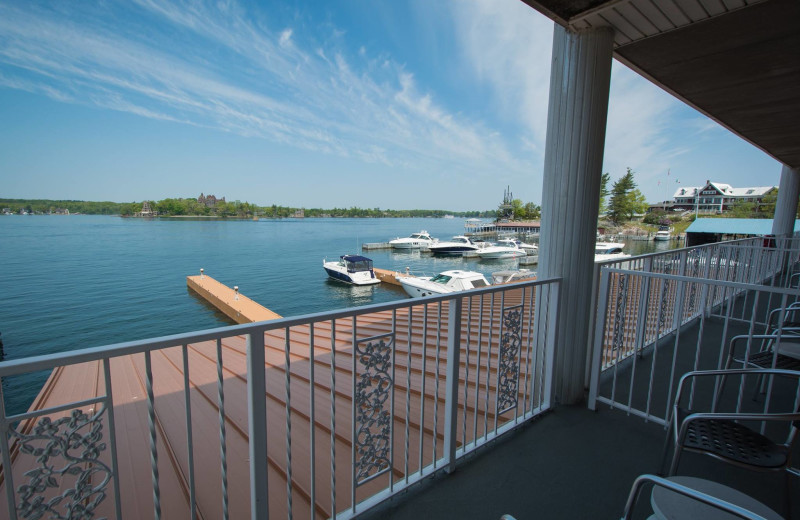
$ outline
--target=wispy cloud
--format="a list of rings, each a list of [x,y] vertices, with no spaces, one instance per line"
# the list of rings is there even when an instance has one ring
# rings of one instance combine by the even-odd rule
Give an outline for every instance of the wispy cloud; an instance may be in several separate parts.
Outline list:
[[[371,56],[368,50],[352,41],[354,52],[336,42],[348,36],[339,30],[320,40],[311,31],[285,26],[271,28],[278,23],[261,18],[236,3],[168,2],[157,0],[137,0],[133,6],[114,6],[99,15],[80,12],[55,12],[35,7],[0,5],[0,86],[42,93],[60,101],[77,102],[130,113],[144,117],[218,129],[264,139],[302,149],[379,164],[436,172],[444,169],[489,174],[499,168],[522,170],[525,162],[516,158],[503,137],[479,120],[446,111],[436,100],[436,93],[419,88],[412,71],[384,56]],[[133,19],[148,27],[147,32],[118,29]]]

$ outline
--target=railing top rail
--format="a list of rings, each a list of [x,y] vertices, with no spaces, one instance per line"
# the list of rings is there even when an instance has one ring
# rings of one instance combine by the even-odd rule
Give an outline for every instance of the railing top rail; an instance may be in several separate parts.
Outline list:
[[[785,288],[731,281],[692,277],[679,275],[642,271],[636,271],[627,269],[608,267],[603,270],[609,273],[614,273],[645,277],[694,283],[698,283],[745,290],[751,290],[791,296],[800,296],[800,288]]]
[[[761,236],[756,237],[746,238],[700,245],[688,247],[672,249],[637,255],[620,259],[610,259],[597,262],[598,265],[603,265],[647,258],[677,254],[684,252],[706,248],[713,246],[726,245],[734,245],[741,244],[741,247],[746,247],[745,243],[750,242],[761,242],[764,238]]]
[[[73,351],[34,356],[0,362],[0,377],[4,377],[36,371],[53,369],[58,366],[81,363],[134,354],[191,343],[210,341],[222,338],[257,333],[305,325],[312,323],[342,319],[367,314],[399,309],[451,300],[468,296],[478,296],[508,290],[541,286],[560,282],[562,278],[548,278],[503,285],[493,286],[445,295],[403,300],[328,311],[247,324],[235,325],[145,339],[87,348]]]

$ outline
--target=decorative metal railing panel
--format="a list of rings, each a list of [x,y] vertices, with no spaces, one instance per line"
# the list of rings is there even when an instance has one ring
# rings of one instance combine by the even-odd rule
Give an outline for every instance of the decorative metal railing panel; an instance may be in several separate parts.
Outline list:
[[[453,467],[455,461],[549,408],[559,280],[538,280],[450,295],[403,301],[210,330],[0,363],[0,447],[4,479],[0,485],[0,508],[11,519],[47,516],[55,518],[188,517],[353,517],[433,473]],[[57,369],[46,384],[35,411],[16,415],[6,413],[2,381],[18,374]],[[60,388],[80,388],[81,400]],[[123,454],[125,471],[118,471],[117,452]]]
[[[355,469],[356,485],[361,485],[390,470],[392,437],[391,419],[392,421],[391,398],[393,391],[393,379],[394,334],[386,335],[356,342],[354,358],[357,364],[354,374],[356,381],[354,397],[355,419],[355,431],[353,435],[356,457],[353,462]]]

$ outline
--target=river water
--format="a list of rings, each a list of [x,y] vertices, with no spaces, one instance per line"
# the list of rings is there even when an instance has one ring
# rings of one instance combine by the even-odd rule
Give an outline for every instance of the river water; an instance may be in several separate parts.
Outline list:
[[[237,220],[137,219],[102,216],[9,216],[0,218],[0,329],[6,360],[229,325],[233,322],[187,290],[185,276],[204,272],[228,286],[239,285],[240,292],[285,317],[405,298],[403,290],[392,286],[352,287],[328,279],[321,265],[323,258],[333,259],[347,253],[361,253],[360,243],[384,241],[425,229],[442,240],[464,232],[464,219],[295,219],[248,221]],[[365,252],[377,267],[429,275],[455,268],[475,270],[488,275],[493,271],[516,267],[516,260],[482,261],[478,259],[440,258],[418,252],[395,253],[388,249]],[[48,375],[40,373],[2,381],[9,413],[25,411]],[[625,251],[637,254],[671,246],[665,243],[630,242]]]

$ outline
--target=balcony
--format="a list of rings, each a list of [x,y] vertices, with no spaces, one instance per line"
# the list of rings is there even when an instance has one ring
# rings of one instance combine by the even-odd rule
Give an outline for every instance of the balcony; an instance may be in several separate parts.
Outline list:
[[[546,279],[464,293],[231,327],[4,363],[0,368],[4,383],[18,373],[56,369],[29,413],[3,416],[3,468],[2,508],[12,518],[65,513],[71,508],[111,518],[157,518],[326,517],[439,515],[487,518],[510,512],[520,518],[619,516],[634,477],[658,470],[668,404],[680,376],[688,370],[720,367],[731,337],[761,333],[770,309],[795,301],[798,291],[789,287],[800,248],[792,238],[771,249],[757,239],[710,245],[607,263],[600,270],[593,343],[587,347],[589,408],[556,406],[552,399],[555,333],[560,281]],[[687,454],[680,471],[735,485],[780,510],[780,476],[754,477]],[[714,393],[697,389],[699,401]]]

